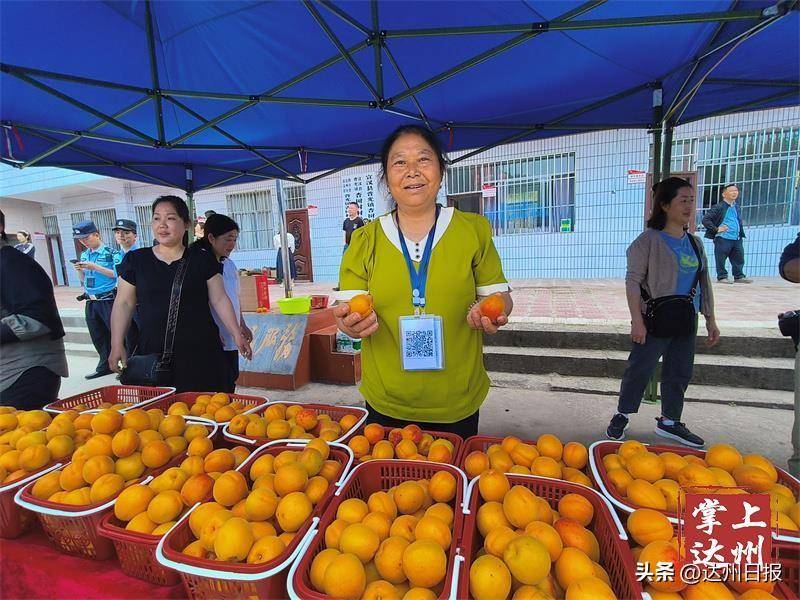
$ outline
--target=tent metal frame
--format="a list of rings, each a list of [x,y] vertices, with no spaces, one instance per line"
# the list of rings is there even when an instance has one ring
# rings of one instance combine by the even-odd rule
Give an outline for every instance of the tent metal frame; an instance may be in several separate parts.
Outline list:
[[[738,111],[800,94],[800,82],[714,78],[713,71],[736,47],[798,7],[799,0],[780,0],[763,10],[739,10],[735,0],[728,11],[606,19],[575,19],[604,4],[607,0],[590,0],[551,20],[502,25],[381,30],[378,0],[370,0],[370,26],[362,23],[330,0],[302,0],[304,6],[337,51],[334,55],[266,91],[255,94],[235,94],[210,91],[164,89],[160,87],[156,40],[157,25],[150,0],[145,0],[145,27],[151,88],[2,63],[0,70],[97,118],[99,122],[79,131],[6,120],[1,126],[18,128],[54,145],[24,162],[1,158],[2,162],[21,169],[36,165],[76,168],[117,166],[141,178],[174,188],[181,186],[141,169],[148,167],[180,167],[180,164],[156,161],[118,162],[77,145],[83,139],[171,150],[235,150],[251,154],[260,164],[247,170],[202,164],[185,165],[186,175],[183,187],[191,199],[193,192],[224,185],[244,176],[307,184],[352,167],[379,159],[378,155],[331,148],[318,148],[250,145],[221,127],[221,123],[261,103],[286,103],[360,109],[380,110],[419,121],[436,133],[474,129],[495,130],[502,134],[500,138],[450,161],[456,163],[504,144],[547,130],[597,131],[619,128],[647,128],[654,136],[655,176],[669,171],[663,152],[669,153],[673,128],[682,121],[683,112],[702,86],[746,86],[784,89],[778,92],[700,118]],[[425,112],[417,94],[532,39],[549,33],[619,28],[680,25],[691,23],[718,23],[698,56],[658,79],[599,100],[544,123],[524,124],[457,122],[434,118]],[[393,39],[440,36],[504,35],[518,34],[420,83],[410,85],[388,44]],[[282,96],[281,92],[343,61],[347,64],[369,93],[368,99],[343,99]],[[652,90],[653,113],[651,123],[569,124],[571,119],[646,90]],[[43,78],[142,94],[134,103],[110,115],[43,82]],[[280,164],[302,153],[351,157],[355,160],[307,179]],[[165,102],[200,122],[196,127],[169,140],[166,135],[164,121]],[[121,121],[124,116],[153,101],[156,138]],[[346,48],[322,15],[320,8],[345,22],[365,36],[365,40]],[[180,101],[180,97],[237,102],[234,106],[208,119]],[[688,67],[690,71],[669,107],[661,104],[661,80]],[[391,97],[385,97],[384,58],[388,61],[405,89]],[[225,174],[220,180],[196,189],[192,173],[198,166]],[[209,129],[228,139],[232,144],[190,144],[189,139]],[[374,66],[374,83],[353,59],[356,54],[371,47]],[[719,41],[725,23],[753,21],[753,26],[731,39]],[[90,162],[47,160],[67,148],[95,160]],[[124,137],[97,132],[105,126],[114,126],[134,137]],[[407,98],[414,104],[416,114],[395,106]],[[286,153],[269,157],[269,151]],[[61,140],[46,134],[66,136]]]

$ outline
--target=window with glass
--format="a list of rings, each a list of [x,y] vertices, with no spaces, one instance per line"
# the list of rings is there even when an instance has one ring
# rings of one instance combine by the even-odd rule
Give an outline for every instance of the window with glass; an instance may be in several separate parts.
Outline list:
[[[287,210],[294,210],[305,209],[307,206],[307,202],[305,185],[299,185],[293,186],[284,187],[283,190],[285,194],[286,204]]]
[[[466,198],[480,206],[479,212],[491,222],[494,235],[572,231],[575,224],[575,153],[563,153],[551,155],[516,159],[478,165],[468,165],[452,168],[448,172],[447,181],[448,201],[459,208]]]
[[[240,228],[237,246],[239,250],[256,250],[273,248],[273,237],[275,233],[275,225],[270,194],[268,190],[258,190],[253,191],[233,193],[226,196],[228,212],[229,216],[236,221]]]
[[[800,155],[800,127],[786,127],[684,140],[673,141],[671,167],[673,172],[696,170],[698,174],[696,222],[699,228],[706,210],[721,200],[722,188],[732,182],[740,188],[739,204],[744,222],[749,226],[784,225],[800,225],[800,195],[798,189],[800,178],[798,159]]]

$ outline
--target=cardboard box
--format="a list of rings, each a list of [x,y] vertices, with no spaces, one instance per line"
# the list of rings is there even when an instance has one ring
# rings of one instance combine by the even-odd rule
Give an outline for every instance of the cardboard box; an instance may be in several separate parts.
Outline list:
[[[270,305],[268,284],[269,286],[269,279],[263,275],[248,275],[240,274],[239,278],[240,288],[240,303],[242,312],[254,312],[259,308],[265,308],[269,309]]]

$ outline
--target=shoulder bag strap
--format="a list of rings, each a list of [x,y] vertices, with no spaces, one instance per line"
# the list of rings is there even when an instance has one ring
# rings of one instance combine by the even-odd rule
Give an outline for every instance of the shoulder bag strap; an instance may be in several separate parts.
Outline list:
[[[172,284],[170,302],[161,363],[165,366],[170,366],[172,362],[173,349],[179,312],[179,305],[181,296],[182,286],[186,273],[190,259],[189,251],[187,250],[186,255],[181,259]]]
[[[694,252],[698,260],[698,265],[695,276],[694,280],[689,296],[692,300],[695,297],[700,278],[700,274],[703,266],[702,259],[700,255],[699,250],[692,234],[686,231],[686,234]]]

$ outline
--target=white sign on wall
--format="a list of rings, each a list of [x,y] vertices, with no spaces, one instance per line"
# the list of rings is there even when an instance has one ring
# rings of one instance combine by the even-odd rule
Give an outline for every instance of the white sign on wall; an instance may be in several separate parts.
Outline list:
[[[628,184],[641,184],[646,183],[647,174],[645,171],[629,169],[627,173],[627,180]]]
[[[375,173],[370,173],[345,176],[341,178],[342,185],[343,207],[345,216],[347,216],[347,205],[351,202],[357,202],[361,211],[361,217],[367,220],[373,220],[384,212],[382,204],[379,200],[377,186],[377,178]]]

